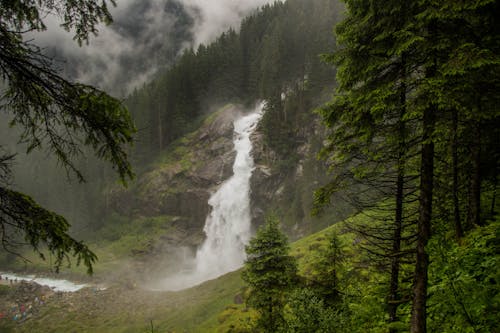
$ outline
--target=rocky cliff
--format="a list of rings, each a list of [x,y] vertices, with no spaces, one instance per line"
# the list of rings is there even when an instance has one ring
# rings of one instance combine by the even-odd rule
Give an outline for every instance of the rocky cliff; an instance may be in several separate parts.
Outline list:
[[[109,206],[117,214],[128,217],[168,217],[165,221],[169,224],[156,243],[151,245],[147,253],[162,257],[176,249],[183,248],[193,252],[202,242],[205,236],[203,229],[209,211],[208,198],[231,174],[235,155],[233,143],[233,121],[244,112],[244,108],[234,105],[227,105],[206,118],[198,129],[173,143],[150,168],[139,176],[135,184],[128,190],[117,188],[110,192]],[[263,222],[266,215],[272,212],[281,218],[285,231],[294,239],[323,227],[334,222],[331,218],[314,218],[310,216],[313,191],[322,183],[325,173],[324,166],[315,158],[321,143],[320,126],[318,122],[312,122],[303,128],[302,138],[306,138],[296,144],[294,164],[283,168],[279,156],[273,150],[266,146],[262,131],[258,127],[252,136],[253,154],[256,166],[251,179],[251,199],[252,223],[255,228]],[[345,215],[339,214],[338,219]]]
[[[164,250],[170,247],[186,246],[195,247],[201,243],[204,237],[203,228],[209,209],[208,200],[210,196],[224,180],[230,177],[235,155],[233,144],[233,122],[242,112],[242,108],[235,105],[227,105],[206,118],[198,129],[173,143],[147,171],[138,176],[136,183],[132,185],[130,189],[114,188],[109,193],[109,208],[116,214],[129,217],[145,217],[168,216],[170,225],[169,232],[162,236],[160,244],[154,250]]]

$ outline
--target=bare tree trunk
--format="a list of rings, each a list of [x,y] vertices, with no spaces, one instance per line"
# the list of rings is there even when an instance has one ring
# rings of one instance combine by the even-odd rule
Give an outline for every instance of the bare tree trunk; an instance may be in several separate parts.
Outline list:
[[[394,322],[398,321],[397,312],[399,297],[399,282],[400,260],[399,254],[401,249],[402,218],[403,212],[403,203],[404,169],[403,162],[399,161],[396,196],[396,209],[394,225],[393,244],[392,250],[391,267],[390,287],[389,296],[388,313],[389,311],[389,322]],[[390,328],[389,332],[394,333],[398,331]]]
[[[405,169],[406,142],[405,137],[406,128],[405,127],[404,116],[406,112],[406,83],[403,81],[400,88],[400,100],[401,108],[399,117],[398,136],[399,143],[398,152],[397,171],[396,194],[396,201],[392,250],[390,286],[388,308],[389,322],[394,322],[398,321],[397,313],[399,297],[399,281],[400,261],[401,239],[403,220],[404,179]],[[402,63],[401,76],[404,81],[406,76],[406,72],[405,68],[406,64],[404,55],[402,55]],[[396,329],[389,329],[389,333],[397,333]]]
[[[490,209],[490,213],[493,218],[495,214],[496,198],[497,192],[498,174],[497,175],[498,169],[497,162],[495,166],[494,172],[493,185],[493,191]]]
[[[458,111],[453,109],[452,118],[453,135],[452,142],[452,164],[453,182],[453,186],[452,190],[453,194],[454,219],[455,235],[457,239],[461,239],[463,236],[463,230],[460,215],[459,200],[458,169]]]
[[[471,153],[472,161],[470,183],[469,196],[468,215],[468,225],[471,227],[475,225],[481,225],[480,212],[481,177],[481,138],[480,125],[476,123],[473,127],[473,141],[471,147]]]
[[[415,271],[413,289],[413,295],[411,319],[411,333],[426,333],[426,310],[427,288],[429,259],[425,248],[430,237],[431,233],[432,202],[433,196],[434,156],[434,144],[431,138],[435,124],[435,114],[436,110],[433,106],[424,110],[423,121],[423,141],[421,155],[421,167],[419,208],[418,231],[417,247]]]

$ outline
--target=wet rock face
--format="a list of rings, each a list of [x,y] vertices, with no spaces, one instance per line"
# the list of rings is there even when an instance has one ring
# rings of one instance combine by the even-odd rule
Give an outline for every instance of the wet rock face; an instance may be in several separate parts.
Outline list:
[[[233,138],[234,127],[233,122],[241,113],[241,108],[230,105],[209,116],[198,130],[188,135],[171,148],[162,158],[163,162],[153,170],[139,177],[137,183],[133,189],[128,191],[118,189],[110,191],[110,206],[118,213],[124,215],[156,216],[165,215],[180,217],[184,224],[179,227],[194,233],[202,232],[206,217],[209,212],[208,200],[211,194],[221,183],[232,175],[232,167],[235,157]]]
[[[321,125],[315,121],[304,125],[301,129],[302,133],[297,135],[303,138],[297,141],[294,152],[295,158],[293,164],[284,168],[282,159],[287,157],[281,157],[265,144],[264,134],[258,130],[252,135],[253,153],[256,168],[251,179],[251,201],[252,223],[255,228],[263,224],[266,216],[270,213],[277,213],[282,220],[282,229],[293,239],[300,237],[303,229],[310,227],[306,224],[311,223],[310,211],[312,203],[312,195],[314,188],[319,186],[310,184],[319,184],[318,179],[322,173],[310,171],[320,165],[316,158],[317,151],[314,150],[312,140],[324,134],[316,132]],[[310,196],[311,202],[304,203],[303,197]]]
[[[277,158],[273,151],[265,150],[263,134],[257,130],[252,136],[253,149],[252,153],[255,163],[255,169],[251,178],[251,204],[252,224],[254,227],[258,227],[264,223],[265,215],[270,207],[271,203],[279,199],[281,195],[277,190],[284,179],[285,175],[281,175],[273,171],[272,166]]]
[[[176,193],[165,197],[159,208],[161,215],[180,216],[185,217],[190,228],[198,229],[202,230],[205,222],[205,219],[209,211],[209,208],[207,203],[210,196],[208,191],[201,189],[195,189],[184,192]]]
[[[201,187],[211,187],[215,185],[218,185],[228,178],[232,175],[232,167],[235,157],[235,153],[232,149],[232,143],[231,146],[227,145],[221,151],[221,155],[216,155],[205,161],[195,172],[190,175],[194,183]]]

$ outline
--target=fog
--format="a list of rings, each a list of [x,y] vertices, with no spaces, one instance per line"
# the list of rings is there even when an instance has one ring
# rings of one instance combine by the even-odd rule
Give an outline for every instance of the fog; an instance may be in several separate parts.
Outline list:
[[[206,43],[211,41],[230,27],[237,28],[243,18],[256,9],[267,3],[276,2],[271,0],[191,0],[181,0],[187,10],[194,19],[194,24],[191,30],[193,34],[193,38],[192,45],[196,47],[197,45]]]
[[[48,16],[45,21],[48,30],[33,35],[34,42],[45,49],[47,53],[56,58],[56,65],[70,79],[97,86],[117,96],[122,97],[152,79],[159,69],[167,67],[183,49],[211,42],[222,32],[232,27],[237,28],[243,17],[272,0],[119,0],[116,7],[110,9],[114,22],[110,26],[100,25],[98,36],[92,36],[88,44],[80,46],[73,40],[71,32],[66,32],[59,26],[60,22],[56,16]]]

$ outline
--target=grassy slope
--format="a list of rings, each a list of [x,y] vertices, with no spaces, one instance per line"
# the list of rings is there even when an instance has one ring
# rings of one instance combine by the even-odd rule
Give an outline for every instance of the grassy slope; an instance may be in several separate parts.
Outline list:
[[[217,326],[217,318],[219,313],[224,310],[225,306],[232,302],[242,283],[238,273],[233,273],[191,289],[180,292],[152,292],[136,289],[111,288],[105,291],[95,292],[89,289],[77,293],[51,297],[45,306],[39,307],[40,311],[36,318],[32,318],[21,324],[12,325],[10,321],[0,321],[0,331],[27,332],[103,332],[115,333],[138,332],[148,332],[151,320],[157,332],[211,332],[213,327]]]
[[[149,292],[136,289],[111,289],[96,293],[89,290],[79,293],[67,295],[58,299],[53,299],[41,311],[39,316],[15,327],[15,332],[114,332],[146,332],[152,319],[155,328],[160,332],[223,332],[236,323],[241,326],[242,322],[253,316],[252,312],[247,310],[243,304],[237,305],[233,303],[236,296],[241,294],[244,285],[239,270],[212,281],[209,281],[200,286],[179,292]],[[340,225],[335,225],[320,232],[309,236],[292,244],[292,252],[299,260],[301,270],[305,275],[315,251],[310,251],[326,244],[326,235],[333,230],[339,229]],[[349,233],[341,236],[346,242],[351,242],[353,238]]]
[[[21,325],[16,325],[14,332],[109,332],[113,333],[136,332],[150,332],[150,320],[154,322],[155,332],[228,332],[231,327],[246,327],[255,315],[253,311],[246,309],[245,304],[234,304],[235,299],[240,299],[244,289],[239,270],[193,288],[179,292],[149,292],[137,289],[112,288],[102,292],[95,293],[90,291],[67,295],[48,304],[36,319],[32,319]],[[335,231],[343,244],[347,264],[343,273],[346,283],[347,292],[356,296],[351,299],[350,308],[356,313],[355,320],[356,332],[386,332],[383,292],[383,286],[387,283],[385,274],[376,267],[368,265],[369,261],[358,247],[363,243],[352,233],[345,230],[345,223],[339,223],[301,239],[291,244],[291,253],[298,259],[299,271],[302,276],[311,276],[314,272],[312,264],[316,261],[319,249],[327,245],[328,235]],[[498,229],[500,218],[485,228],[474,231],[463,241],[464,252],[483,234],[498,238]],[[359,214],[345,221],[352,224],[367,222],[368,214]],[[0,331],[7,331],[7,326],[0,325]],[[405,323],[400,324],[405,327]]]

